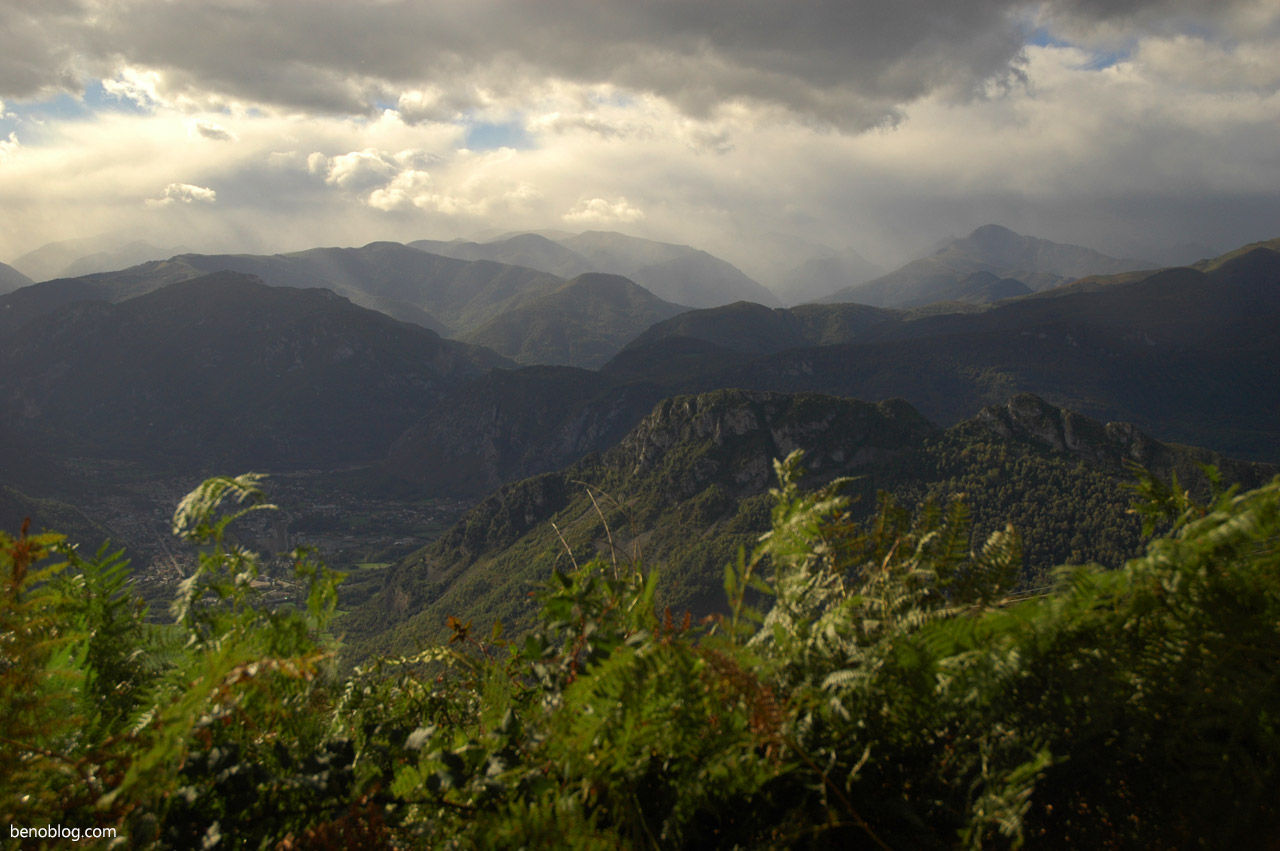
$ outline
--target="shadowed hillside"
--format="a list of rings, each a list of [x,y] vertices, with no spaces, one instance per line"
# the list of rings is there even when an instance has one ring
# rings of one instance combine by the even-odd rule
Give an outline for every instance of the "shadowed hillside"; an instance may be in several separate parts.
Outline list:
[[[67,305],[4,341],[0,349],[0,410],[6,423],[52,451],[110,457],[168,456],[196,465],[281,467],[354,463],[379,459],[394,438],[429,409],[451,385],[507,361],[486,350],[442,339],[434,333],[358,307],[327,290],[269,287],[246,275],[225,272],[172,285],[118,304],[90,301]]]

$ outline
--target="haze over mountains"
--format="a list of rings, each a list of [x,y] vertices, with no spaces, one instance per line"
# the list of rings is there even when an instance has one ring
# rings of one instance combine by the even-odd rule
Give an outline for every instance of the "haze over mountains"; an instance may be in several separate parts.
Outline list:
[[[588,272],[598,272],[626,276],[664,300],[693,307],[710,307],[738,300],[749,300],[774,305],[780,304],[776,295],[725,261],[690,246],[658,242],[613,232],[589,231],[580,234],[553,239],[534,233],[507,235],[491,242],[442,241],[420,240],[409,244],[425,251],[468,260],[484,259],[530,267],[568,278]]]
[[[541,271],[565,280],[591,271],[626,276],[665,301],[697,308],[713,307],[741,300],[776,306],[810,302],[851,302],[891,307],[913,307],[948,301],[984,303],[1053,287],[1080,277],[1152,268],[1159,264],[1108,257],[1092,249],[1023,236],[996,225],[986,225],[962,239],[950,239],[928,254],[886,275],[851,249],[839,251],[818,243],[775,237],[770,260],[756,263],[770,285],[766,287],[723,260],[696,248],[602,231],[501,234],[488,242],[419,240],[408,245],[431,254],[470,262],[489,261]],[[187,261],[204,273],[230,267],[291,285],[326,285],[362,304],[448,333],[462,331],[431,315],[416,315],[413,300],[394,297],[373,283],[367,270],[340,271],[315,261],[302,273],[266,268],[265,261],[250,269],[252,255],[184,255]],[[14,261],[14,266],[34,280],[81,276],[103,271],[114,271],[175,255],[141,241],[120,245],[102,237],[47,245]],[[272,257],[306,260],[317,249]],[[203,256],[217,258],[208,262],[191,259]]]
[[[1087,248],[1023,236],[997,225],[985,225],[965,238],[951,241],[937,251],[876,279],[840,289],[819,299],[825,303],[854,302],[885,307],[915,307],[942,301],[965,301],[986,302],[1051,288],[1073,279],[1096,274],[1110,274],[1158,266],[1148,261],[1111,258]]]
[[[146,262],[168,258],[188,250],[183,247],[158,247],[144,240],[130,239],[108,234],[46,244],[15,259],[12,265],[35,281],[42,281],[65,277],[75,277],[99,272],[119,270]]]

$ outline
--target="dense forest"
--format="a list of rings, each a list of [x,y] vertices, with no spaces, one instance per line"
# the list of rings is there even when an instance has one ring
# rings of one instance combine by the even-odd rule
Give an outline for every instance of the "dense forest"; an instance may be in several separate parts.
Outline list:
[[[0,738],[0,818],[17,827],[115,828],[115,846],[147,848],[916,848],[959,847],[1113,848],[1270,847],[1280,839],[1280,631],[1280,478],[1247,493],[1215,484],[1205,500],[1147,474],[1133,486],[1134,511],[1149,537],[1143,552],[1112,571],[1083,564],[1050,571],[1042,592],[1017,592],[1023,541],[1013,524],[990,531],[975,547],[964,501],[906,507],[884,497],[869,516],[852,515],[837,481],[809,491],[801,489],[799,452],[776,464],[770,531],[749,551],[725,554],[723,613],[701,619],[654,605],[658,575],[614,552],[558,570],[539,594],[541,620],[524,634],[505,636],[502,625],[449,619],[449,639],[415,654],[339,673],[340,644],[329,627],[340,577],[296,552],[297,605],[266,607],[258,599],[259,557],[233,542],[232,525],[246,514],[271,509],[257,476],[211,479],[183,500],[174,515],[173,532],[201,547],[200,568],[181,585],[169,625],[154,624],[126,592],[126,566],[106,550],[86,557],[54,535],[0,535],[3,734]]]

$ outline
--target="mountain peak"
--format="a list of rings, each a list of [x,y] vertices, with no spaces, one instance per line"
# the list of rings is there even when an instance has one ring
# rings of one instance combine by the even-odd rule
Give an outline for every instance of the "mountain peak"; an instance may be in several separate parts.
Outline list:
[[[992,223],[981,226],[973,231],[966,239],[981,241],[998,240],[1021,239],[1028,238],[1010,229],[996,224]]]

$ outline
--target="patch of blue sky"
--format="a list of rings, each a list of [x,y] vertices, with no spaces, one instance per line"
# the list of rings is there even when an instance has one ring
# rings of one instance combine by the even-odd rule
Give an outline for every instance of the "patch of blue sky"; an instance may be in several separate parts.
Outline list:
[[[500,123],[478,122],[466,125],[465,147],[474,151],[488,151],[505,147],[520,150],[530,149],[535,146],[521,122],[513,121]]]
[[[6,103],[6,111],[14,115],[20,122],[37,124],[82,119],[93,115],[93,109],[82,99],[66,93],[60,93],[46,100],[22,102],[12,101]]]
[[[1037,27],[1028,32],[1026,39],[1026,44],[1041,47],[1067,47],[1072,46],[1070,42],[1055,35],[1048,29],[1044,27]]]
[[[1077,66],[1081,70],[1100,71],[1112,67],[1128,58],[1130,54],[1130,47],[1125,47],[1095,52],[1089,60]],[[1031,46],[1059,48],[1082,47],[1060,37],[1047,28],[1043,27],[1036,27],[1029,30],[1026,36],[1026,43]]]
[[[108,92],[100,81],[90,81],[86,86],[83,98],[84,103],[93,111],[111,111],[135,114],[147,114],[152,111],[148,106],[141,104],[130,98]]]
[[[1107,51],[1095,54],[1091,59],[1080,67],[1085,70],[1098,71],[1113,67],[1129,57],[1129,49]]]
[[[51,98],[40,101],[5,101],[4,114],[0,121],[0,138],[8,139],[14,133],[23,145],[39,145],[48,128],[63,123],[88,119],[94,112],[82,99],[66,93],[61,93]]]
[[[64,92],[45,100],[24,102],[6,101],[6,113],[12,113],[19,121],[41,123],[82,120],[102,112],[120,112],[134,114],[147,114],[149,110],[131,99],[115,95],[107,91],[101,82],[95,80],[86,82],[84,91],[78,96]]]

